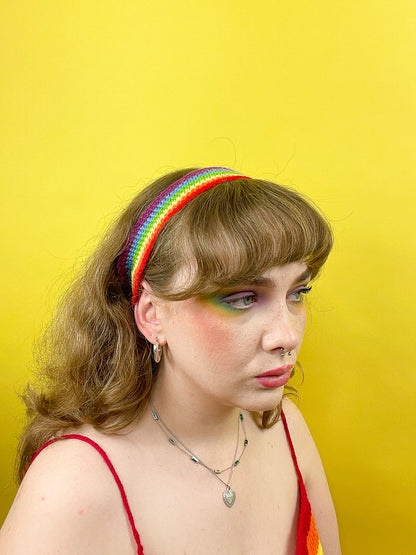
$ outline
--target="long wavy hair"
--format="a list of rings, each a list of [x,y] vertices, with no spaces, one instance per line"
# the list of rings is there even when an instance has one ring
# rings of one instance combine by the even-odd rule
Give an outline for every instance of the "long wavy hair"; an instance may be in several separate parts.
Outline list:
[[[27,387],[23,397],[27,410],[28,422],[20,440],[16,468],[17,481],[21,481],[33,454],[47,440],[87,422],[104,433],[113,433],[123,429],[141,415],[147,403],[157,371],[151,359],[149,345],[135,324],[130,291],[122,284],[117,272],[117,260],[139,216],[162,190],[194,169],[189,168],[168,174],[148,186],[136,196],[107,233],[77,278],[63,296],[37,349],[38,383]],[[172,300],[181,300],[252,280],[273,267],[300,261],[305,262],[315,278],[332,248],[333,237],[329,224],[316,207],[302,195],[288,188],[263,180],[242,178],[215,186],[196,197],[169,220],[157,239],[143,276],[157,297]],[[273,425],[280,416],[280,406],[256,416],[258,425],[265,428]],[[180,291],[171,286],[177,270],[188,267],[192,278]]]

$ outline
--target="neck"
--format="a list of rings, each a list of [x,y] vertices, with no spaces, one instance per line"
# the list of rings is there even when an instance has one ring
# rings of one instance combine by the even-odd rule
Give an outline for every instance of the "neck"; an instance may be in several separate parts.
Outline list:
[[[180,397],[175,396],[172,392],[166,392],[165,387],[157,382],[153,388],[151,398],[155,407],[169,426],[175,429],[179,433],[183,433],[190,437],[194,435],[197,437],[201,435],[208,440],[212,434],[217,439],[223,435],[227,435],[230,428],[234,431],[236,422],[240,409],[236,407],[220,406],[209,399],[202,399],[191,394],[190,392]]]
[[[236,407],[222,406],[208,398],[195,395],[195,391],[188,390],[182,383],[180,388],[175,388],[175,384],[168,384],[160,374],[152,390],[151,400],[159,415],[168,428],[184,443],[202,459],[206,458],[208,464],[210,460],[217,465],[222,461],[228,463],[236,442],[240,409]],[[155,426],[154,422],[150,424]]]

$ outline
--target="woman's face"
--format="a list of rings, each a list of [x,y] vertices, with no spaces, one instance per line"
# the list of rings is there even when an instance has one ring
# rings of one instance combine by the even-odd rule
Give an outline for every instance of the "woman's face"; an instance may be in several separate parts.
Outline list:
[[[251,410],[267,410],[275,407],[282,397],[283,387],[289,378],[300,348],[305,328],[306,312],[303,300],[310,277],[306,264],[300,262],[274,268],[265,273],[255,282],[219,291],[214,295],[195,297],[181,301],[157,301],[157,317],[162,329],[163,357],[159,367],[159,380],[166,380],[172,393],[177,396],[181,394],[196,396],[199,402],[213,402],[229,407],[233,406]]]

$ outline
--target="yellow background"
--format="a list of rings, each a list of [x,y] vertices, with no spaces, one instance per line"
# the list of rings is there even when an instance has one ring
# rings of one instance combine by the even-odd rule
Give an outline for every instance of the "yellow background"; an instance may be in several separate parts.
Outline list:
[[[312,296],[310,324],[301,359],[306,373],[300,403],[321,452],[337,509],[344,554],[408,554],[413,551],[415,526],[415,399],[414,282],[416,91],[416,4],[410,1],[262,0],[209,0],[35,1],[12,0],[0,2],[2,86],[1,239],[2,244],[0,418],[1,444],[1,523],[14,495],[11,465],[24,412],[16,396],[30,375],[32,342],[45,322],[59,290],[107,223],[144,182],[172,169],[192,165],[224,165],[292,185],[314,198],[332,220],[336,235],[335,250]]]

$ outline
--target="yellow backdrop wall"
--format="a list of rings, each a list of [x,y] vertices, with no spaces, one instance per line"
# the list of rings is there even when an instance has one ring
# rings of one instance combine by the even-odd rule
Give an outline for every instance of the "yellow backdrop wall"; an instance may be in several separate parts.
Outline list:
[[[415,356],[413,299],[415,194],[416,3],[380,0],[340,1],[213,0],[209,2],[180,0],[75,2],[14,0],[0,3],[2,85],[1,242],[3,263],[2,278],[0,406],[1,460],[0,523],[5,516],[15,492],[11,468],[24,410],[16,397],[29,377],[32,344],[67,277],[109,219],[150,178],[181,166],[221,164],[294,186],[314,198],[331,219],[337,236],[334,252],[312,298],[311,319],[301,358],[306,373],[299,402],[322,454],[337,509],[344,554],[410,554],[416,521],[412,503],[415,497]]]

